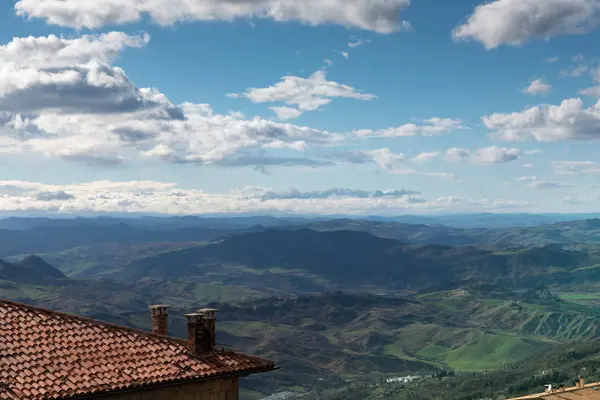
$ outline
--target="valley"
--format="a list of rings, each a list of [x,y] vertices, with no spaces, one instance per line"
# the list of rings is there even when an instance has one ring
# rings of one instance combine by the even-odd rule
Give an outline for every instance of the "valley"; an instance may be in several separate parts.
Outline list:
[[[420,383],[379,383],[401,376],[445,376],[444,382],[499,373],[545,353],[558,351],[567,343],[593,343],[600,338],[600,297],[596,295],[600,280],[600,243],[593,240],[600,231],[595,221],[558,223],[574,238],[572,242],[547,242],[547,233],[556,226],[525,228],[528,239],[541,243],[537,246],[505,246],[497,243],[455,245],[428,243],[422,226],[390,224],[389,230],[422,232],[409,237],[368,229],[323,229],[324,221],[306,227],[297,225],[272,228],[244,227],[223,236],[196,240],[186,236],[172,236],[172,241],[156,241],[149,233],[131,239],[90,243],[80,240],[72,248],[33,246],[31,252],[22,252],[23,242],[0,262],[0,292],[3,298],[149,330],[150,322],[147,307],[151,304],[171,304],[172,335],[185,337],[183,315],[190,310],[204,305],[218,309],[218,342],[222,345],[277,360],[282,369],[276,373],[248,379],[243,389],[244,398],[257,399],[276,392],[291,391],[315,398],[337,398],[350,389],[367,397],[373,386],[399,399]],[[128,230],[121,225],[103,225],[104,232]],[[472,229],[452,228],[467,238]],[[166,232],[180,232],[178,227]]]

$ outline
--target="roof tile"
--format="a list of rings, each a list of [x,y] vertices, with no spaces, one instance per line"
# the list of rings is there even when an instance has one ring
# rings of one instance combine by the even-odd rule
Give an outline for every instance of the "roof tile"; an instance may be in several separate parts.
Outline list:
[[[33,399],[52,399],[76,397],[93,393],[107,393],[136,387],[209,378],[217,378],[231,374],[261,372],[275,369],[274,363],[268,360],[230,351],[218,351],[199,357],[191,357],[181,339],[170,338],[128,328],[16,303],[0,300],[0,342],[4,344],[0,348],[0,400]]]

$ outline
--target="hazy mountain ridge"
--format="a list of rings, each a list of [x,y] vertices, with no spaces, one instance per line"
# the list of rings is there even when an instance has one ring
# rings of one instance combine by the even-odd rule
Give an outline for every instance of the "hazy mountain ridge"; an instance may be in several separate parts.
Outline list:
[[[419,225],[396,222],[383,222],[354,219],[333,220],[313,222],[305,219],[288,220],[271,218],[258,218],[235,220],[205,220],[200,218],[188,217],[179,219],[143,219],[121,220],[108,218],[59,220],[47,219],[10,219],[0,220],[0,227],[5,226],[13,229],[0,229],[0,256],[4,257],[19,254],[57,252],[80,246],[114,243],[124,244],[155,243],[177,243],[210,241],[246,232],[261,232],[275,227],[281,230],[299,230],[308,229],[320,231],[362,231],[383,238],[387,238],[420,245],[476,246],[497,249],[516,247],[546,246],[552,244],[572,245],[600,243],[600,220],[593,219],[581,221],[561,222],[553,224],[521,228],[455,228],[439,225]],[[262,224],[249,224],[260,221]]]
[[[600,280],[600,253],[565,249],[555,245],[498,252],[466,246],[456,247],[437,245],[417,246],[356,231],[332,231],[320,232],[307,229],[295,230],[272,230],[234,235],[219,241],[170,250],[166,248],[154,254],[135,257],[128,252],[112,266],[101,267],[106,262],[95,264],[85,271],[86,276],[105,276],[132,282],[143,278],[166,279],[194,279],[206,283],[218,281],[224,284],[251,285],[276,285],[271,287],[280,287],[282,278],[296,282],[292,291],[317,291],[341,289],[365,290],[370,287],[384,290],[408,290],[425,291],[455,288],[465,283],[481,281],[517,288],[534,286],[541,283],[550,285],[575,283],[582,278]]]

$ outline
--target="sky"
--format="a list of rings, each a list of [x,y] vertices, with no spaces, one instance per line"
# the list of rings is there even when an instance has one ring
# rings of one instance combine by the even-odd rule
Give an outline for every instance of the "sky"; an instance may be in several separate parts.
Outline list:
[[[472,212],[595,212],[600,201],[600,60],[598,52],[600,0],[435,0],[124,0],[13,0],[0,3],[0,212],[24,215],[41,212],[60,213],[245,214],[249,213],[390,215]]]

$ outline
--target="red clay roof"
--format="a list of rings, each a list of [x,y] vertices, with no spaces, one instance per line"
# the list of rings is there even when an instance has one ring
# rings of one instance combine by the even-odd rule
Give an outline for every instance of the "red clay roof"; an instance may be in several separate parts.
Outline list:
[[[189,355],[183,341],[146,332],[34,307],[0,300],[0,399],[48,399],[71,398],[111,392],[140,387],[204,379],[214,379],[233,375],[269,371],[276,368],[272,361],[227,350],[215,350],[212,354],[194,358]]]

